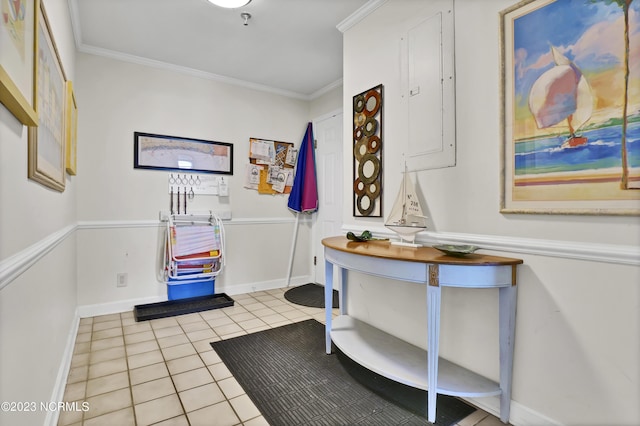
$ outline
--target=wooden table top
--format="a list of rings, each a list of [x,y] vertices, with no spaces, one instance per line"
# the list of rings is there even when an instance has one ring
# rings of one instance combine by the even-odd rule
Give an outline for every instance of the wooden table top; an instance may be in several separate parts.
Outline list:
[[[416,248],[393,245],[388,241],[378,241],[356,242],[349,240],[345,236],[325,237],[321,243],[326,247],[340,251],[350,253],[366,256],[407,261],[436,264],[479,266],[502,265],[513,265],[522,264],[524,260],[514,258],[486,255],[474,253],[465,255],[461,257],[454,256],[450,256],[432,247],[422,247]]]

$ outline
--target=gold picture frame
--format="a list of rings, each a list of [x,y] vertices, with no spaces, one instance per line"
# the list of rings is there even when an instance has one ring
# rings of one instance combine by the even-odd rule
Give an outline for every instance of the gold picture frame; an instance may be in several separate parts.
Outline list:
[[[43,4],[40,3],[36,25],[36,51],[34,87],[34,103],[39,119],[39,127],[28,127],[28,178],[56,191],[63,192],[65,188],[65,143],[66,139],[65,124],[66,92],[66,78]]]
[[[627,65],[638,63],[637,50],[629,49],[625,35],[637,33],[640,23],[639,13],[631,13],[616,2],[594,2],[589,8],[579,7],[567,0],[524,0],[501,12],[501,158],[501,213],[532,214],[621,215],[640,215],[640,117],[632,97],[639,89],[640,67]],[[625,29],[625,13],[629,24]],[[562,27],[572,31],[557,31]]]
[[[23,125],[32,126],[37,126],[38,122],[36,111],[28,99],[32,98],[35,58],[35,32],[38,0],[23,0],[18,2],[14,1],[4,1],[0,2],[0,30],[0,72],[0,101]]]
[[[66,117],[66,159],[65,163],[67,172],[71,175],[76,175],[77,171],[77,136],[78,114],[78,110],[75,95],[73,89],[72,81],[67,81],[67,89],[66,94],[67,98]]]

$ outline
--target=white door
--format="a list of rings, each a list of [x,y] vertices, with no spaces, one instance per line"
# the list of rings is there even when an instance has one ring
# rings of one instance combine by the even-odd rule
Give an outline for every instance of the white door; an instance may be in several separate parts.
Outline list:
[[[315,282],[324,285],[325,281],[324,256],[321,241],[324,237],[339,235],[342,227],[343,169],[343,114],[340,110],[319,119],[313,122],[314,134],[317,146],[316,153],[319,206],[316,216],[313,236],[314,240],[315,271],[314,276]]]

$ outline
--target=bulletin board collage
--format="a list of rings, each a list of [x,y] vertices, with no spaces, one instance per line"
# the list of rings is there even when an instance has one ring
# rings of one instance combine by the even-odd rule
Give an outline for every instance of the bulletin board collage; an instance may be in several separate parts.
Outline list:
[[[273,195],[282,194],[289,194],[293,185],[294,171],[298,151],[292,143],[269,140],[250,138],[249,163],[246,167],[244,188],[256,190],[261,194],[269,194]]]

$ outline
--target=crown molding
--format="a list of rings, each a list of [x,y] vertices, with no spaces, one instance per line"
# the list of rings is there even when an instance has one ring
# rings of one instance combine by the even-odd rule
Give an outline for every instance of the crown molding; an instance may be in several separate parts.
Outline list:
[[[344,84],[341,78],[310,94],[305,94],[276,88],[216,74],[155,60],[88,45],[82,42],[82,36],[78,0],[67,0],[70,14],[72,30],[76,47],[79,52],[137,64],[170,71],[241,87],[305,101],[311,101]],[[338,29],[345,23],[353,18],[353,23],[348,24],[349,28],[388,0],[371,0],[353,14],[338,25]]]
[[[314,100],[327,93],[334,89],[342,86],[343,84],[343,79],[340,79],[324,87],[313,93],[309,96],[309,100]]]
[[[188,75],[195,77],[264,92],[291,98],[310,101],[310,95],[275,88],[225,76],[215,74],[173,64],[123,53],[107,49],[100,48],[83,44],[79,44],[77,48],[79,52],[95,55],[154,68],[167,70]]]
[[[68,5],[71,23],[72,30],[76,47],[77,48],[82,45],[82,37],[80,21],[80,15],[78,5],[78,0],[68,0]]]
[[[370,14],[380,7],[385,4],[389,0],[370,0],[364,5],[359,9],[351,15],[339,23],[336,27],[341,33],[343,33],[361,21]]]

